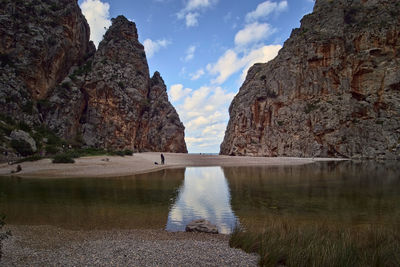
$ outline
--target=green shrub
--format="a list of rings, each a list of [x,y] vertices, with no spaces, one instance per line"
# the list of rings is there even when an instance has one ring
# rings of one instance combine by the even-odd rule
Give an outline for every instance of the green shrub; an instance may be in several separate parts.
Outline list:
[[[21,140],[12,140],[11,142],[11,146],[20,154],[23,156],[28,156],[33,154],[34,153],[30,145],[30,144],[25,141]]]
[[[125,156],[125,155],[124,151],[119,150],[115,151],[111,150],[110,152],[109,150],[107,154],[111,156],[123,156],[121,157]]]
[[[64,82],[61,84],[62,88],[69,90],[71,90],[71,84],[68,82]]]
[[[127,149],[123,151],[124,153],[124,155],[132,156],[133,155],[133,151],[128,149]]]
[[[51,107],[51,102],[49,100],[45,99],[42,99],[37,101],[37,108],[42,111],[49,110]]]
[[[90,60],[85,63],[85,64],[81,66],[77,69],[75,70],[71,76],[75,78],[73,79],[76,79],[76,76],[81,76],[86,74],[91,71],[92,67],[92,61]]]
[[[46,145],[45,150],[46,150],[46,154],[48,154],[53,155],[51,154],[56,154],[60,151],[59,147],[58,147],[54,145]]]
[[[311,103],[307,103],[307,104],[304,109],[304,111],[307,115],[308,114],[313,111],[319,108],[318,107],[316,104]]]
[[[65,153],[67,155],[71,157],[72,158],[80,158],[81,156],[81,154],[77,151],[69,151]]]
[[[10,125],[15,125],[16,123],[16,121],[11,117],[6,115],[0,114],[0,120],[1,120]]]
[[[27,101],[22,107],[22,111],[29,114],[32,114],[33,110],[33,102],[31,101]]]
[[[58,154],[56,155],[55,155],[52,161],[54,163],[75,163],[75,160],[68,154]]]
[[[0,123],[0,131],[4,133],[4,135],[9,136],[10,136],[11,132],[15,129],[14,128],[12,125]]]
[[[18,128],[26,132],[30,132],[31,131],[31,127],[29,125],[22,121],[20,121],[18,125]]]
[[[91,156],[106,155],[107,153],[107,151],[103,149],[95,148],[81,148],[74,151],[74,152],[78,153],[81,157],[86,156]]]

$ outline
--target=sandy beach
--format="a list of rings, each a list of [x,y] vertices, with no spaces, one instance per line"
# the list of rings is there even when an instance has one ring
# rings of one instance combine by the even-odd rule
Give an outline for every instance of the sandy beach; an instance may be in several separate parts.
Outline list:
[[[11,171],[16,169],[17,165],[9,165],[6,163],[0,164],[0,176],[5,176],[12,175],[27,178],[62,178],[85,177],[115,177],[126,176],[160,170],[166,168],[192,167],[199,166],[243,166],[260,165],[267,166],[300,165],[313,163],[319,161],[337,161],[346,159],[322,158],[304,158],[282,157],[248,157],[234,156],[169,153],[163,153],[165,157],[165,164],[161,165],[160,153],[156,152],[148,152],[144,153],[137,153],[132,156],[98,156],[78,158],[74,164],[53,164],[49,158],[34,162],[25,162],[21,163],[22,171],[11,175]]]

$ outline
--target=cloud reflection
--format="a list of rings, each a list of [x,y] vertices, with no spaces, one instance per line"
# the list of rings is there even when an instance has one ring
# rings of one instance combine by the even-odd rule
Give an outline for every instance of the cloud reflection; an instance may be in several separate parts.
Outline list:
[[[216,224],[220,233],[228,234],[235,226],[237,219],[232,210],[230,203],[230,193],[227,181],[220,167],[208,167],[200,168],[186,168],[184,183],[179,190],[179,194],[176,201],[172,206],[169,213],[166,229],[170,231],[184,231],[186,226],[190,221],[203,218],[210,221],[211,223]]]

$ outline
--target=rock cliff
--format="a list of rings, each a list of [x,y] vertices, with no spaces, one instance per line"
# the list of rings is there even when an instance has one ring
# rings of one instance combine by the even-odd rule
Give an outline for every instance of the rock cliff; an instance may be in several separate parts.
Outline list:
[[[246,79],[239,92],[232,102],[229,110],[230,118],[220,153],[231,155],[277,156],[324,157],[376,158],[400,158],[400,2],[389,0],[336,0],[317,0],[312,14],[307,15],[302,19],[300,28],[294,30],[275,59],[267,63],[254,65],[248,72]]]
[[[44,1],[1,0],[0,17],[0,58],[1,62],[0,71],[0,89],[1,113],[12,117],[32,123],[32,121],[39,122],[39,116],[33,101],[45,98],[49,89],[54,87],[66,76],[73,65],[78,65],[85,61],[95,49],[93,43],[89,42],[89,27],[75,0]]]
[[[109,149],[131,149],[137,151],[154,151],[187,152],[184,136],[184,128],[177,113],[168,100],[165,85],[158,71],[150,78],[144,47],[139,43],[136,25],[122,16],[115,18],[96,51],[93,43],[89,41],[90,29],[75,0],[1,0],[0,15],[0,110],[2,117],[30,127],[32,136],[36,134],[35,129],[44,126],[50,128],[60,137],[78,145]],[[2,148],[9,138],[8,131],[1,132]]]
[[[187,152],[184,136],[184,128],[176,111],[168,100],[166,87],[159,73],[155,73],[153,78],[150,78],[146,57],[143,45],[139,43],[136,25],[122,16],[112,19],[112,26],[108,29],[93,58],[89,59],[82,67],[73,69],[68,77],[54,90],[49,99],[50,107],[44,112],[46,124],[67,140],[78,139],[85,145],[102,148],[123,149],[132,149],[136,151],[152,151]]]

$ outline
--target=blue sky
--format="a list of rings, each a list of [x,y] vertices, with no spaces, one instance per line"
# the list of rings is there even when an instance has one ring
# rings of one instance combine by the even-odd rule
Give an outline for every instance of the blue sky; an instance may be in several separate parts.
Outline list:
[[[314,4],[314,0],[147,0],[79,0],[78,2],[91,27],[91,38],[97,46],[105,31],[111,24],[110,18],[122,15],[135,22],[138,29],[139,41],[145,46],[150,72],[159,71],[168,88],[169,99],[176,109],[185,127],[185,139],[190,153],[218,153],[229,117],[228,110],[231,101],[240,88],[249,67],[255,63],[268,61],[274,58],[293,29],[299,27],[301,18],[311,12]]]

